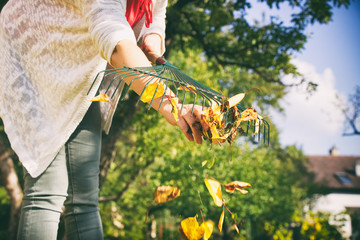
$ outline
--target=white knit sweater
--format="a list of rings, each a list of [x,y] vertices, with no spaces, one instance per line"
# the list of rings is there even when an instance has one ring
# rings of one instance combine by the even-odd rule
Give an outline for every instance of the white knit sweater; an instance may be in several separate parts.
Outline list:
[[[159,33],[164,39],[165,23],[165,12],[167,0],[154,0],[153,23],[149,28],[144,27],[144,17],[133,30],[125,19],[126,0],[10,0],[0,14],[0,116],[3,120],[5,129],[13,149],[18,155],[20,160],[32,177],[37,177],[46,169],[80,122],[91,104],[89,100],[95,95],[99,82],[87,96],[87,92],[96,74],[105,68],[110,59],[117,42],[123,39],[130,39],[135,42],[141,42],[143,37],[150,33]],[[107,104],[102,110],[104,124],[108,131],[111,121],[113,108],[107,108]]]

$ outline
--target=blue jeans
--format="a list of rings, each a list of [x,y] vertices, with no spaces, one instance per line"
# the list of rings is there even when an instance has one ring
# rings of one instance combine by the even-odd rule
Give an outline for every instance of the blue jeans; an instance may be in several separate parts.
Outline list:
[[[46,171],[37,178],[32,178],[24,169],[24,194],[18,233],[18,239],[25,240],[55,240],[57,236],[58,227],[60,215],[62,211],[62,207],[65,206],[64,215],[66,236],[68,240],[82,239],[91,240],[96,240],[103,239],[102,226],[98,207],[99,179],[99,166],[101,146],[101,124],[99,104],[93,103],[82,121],[67,142],[60,151]]]

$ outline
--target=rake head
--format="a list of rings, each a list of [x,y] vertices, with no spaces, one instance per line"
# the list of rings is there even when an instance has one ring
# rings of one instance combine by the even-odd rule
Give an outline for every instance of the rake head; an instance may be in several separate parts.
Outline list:
[[[160,88],[156,87],[151,94],[149,108],[150,109],[153,103],[154,99],[159,97],[159,93],[162,94],[159,109],[165,98],[165,92],[170,89],[181,102],[180,114],[186,101],[192,101],[193,107],[196,104],[201,105],[204,110],[207,106],[213,108],[221,106],[223,112],[224,103],[227,102],[228,98],[216,91],[195,80],[189,76],[185,74],[178,68],[167,61],[165,58],[160,57],[155,59],[156,65],[151,67],[144,67],[134,68],[126,67],[114,69],[114,68],[104,70],[98,73],[88,91],[88,95],[97,81],[101,81],[99,85],[99,90],[102,94],[106,94],[110,99],[117,98],[123,100],[131,88],[131,85],[137,80],[142,79],[146,79],[146,83],[143,90],[140,95],[137,103],[139,102],[148,86],[155,83],[161,84],[164,88],[163,94]],[[258,114],[250,120],[247,120],[246,131],[241,128],[240,124],[236,124],[237,132],[247,135],[251,132],[255,133],[253,140],[259,142],[263,135],[263,142],[269,144],[270,132],[270,124]],[[239,103],[230,111],[224,112],[224,121],[225,125],[231,122],[234,126],[234,110],[238,111],[238,115],[247,114],[246,110],[250,110]],[[124,84],[127,78],[132,80],[128,85]]]

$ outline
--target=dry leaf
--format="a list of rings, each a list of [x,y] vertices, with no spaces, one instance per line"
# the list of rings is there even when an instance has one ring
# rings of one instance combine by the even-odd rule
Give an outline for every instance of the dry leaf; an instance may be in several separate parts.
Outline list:
[[[244,194],[248,193],[248,191],[243,189],[246,188],[251,187],[251,184],[246,182],[234,181],[229,183],[224,186],[227,193],[232,193],[236,190],[237,190]]]
[[[218,181],[210,179],[205,179],[205,184],[208,190],[214,201],[215,205],[219,207],[222,206],[223,202],[222,203],[222,198],[221,185]]]
[[[232,97],[227,100],[228,104],[228,106],[226,107],[231,108],[235,106],[242,101],[242,100],[245,96],[245,93],[242,93],[238,94]]]
[[[239,234],[239,230],[236,224],[233,225],[238,234]]]
[[[176,188],[178,187],[166,186],[160,186],[155,190],[154,195],[155,203],[162,203],[170,201],[180,196],[180,189]]]
[[[223,210],[220,217],[218,224],[218,227],[220,233],[222,230],[224,219],[224,208]]]
[[[159,97],[163,96],[164,92],[164,86],[162,83],[156,82],[148,85],[142,94],[140,100],[144,102],[148,102],[152,100],[153,98],[155,99]]]
[[[180,232],[189,240],[196,240],[201,239],[204,235],[204,228],[199,226],[198,221],[197,223],[196,217],[190,217],[181,221]]]
[[[214,223],[210,220],[204,222],[199,226],[204,229],[204,234],[203,236],[204,240],[208,240],[211,236],[213,231]]]
[[[256,120],[258,119],[258,115],[255,109],[250,107],[248,108],[241,113],[241,121],[247,121]]]
[[[186,85],[187,86],[182,86],[178,87],[178,90],[183,90],[193,92],[195,94],[196,94],[196,90],[195,92],[196,88],[194,86]]]
[[[107,94],[103,93],[100,93],[100,94],[96,96],[89,100],[92,101],[109,101],[109,96],[108,98]]]
[[[171,112],[172,112],[176,121],[178,121],[178,111],[177,104],[175,100],[176,99],[171,98],[170,100],[172,108]]]

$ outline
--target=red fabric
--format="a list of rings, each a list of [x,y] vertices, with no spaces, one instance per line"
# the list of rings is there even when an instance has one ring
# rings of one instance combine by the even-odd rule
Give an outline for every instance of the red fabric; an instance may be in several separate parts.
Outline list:
[[[152,0],[127,0],[127,4],[126,15],[127,21],[128,21],[132,28],[140,21],[144,14],[145,14],[145,24],[148,29],[149,27],[152,22],[152,15],[153,5]]]

